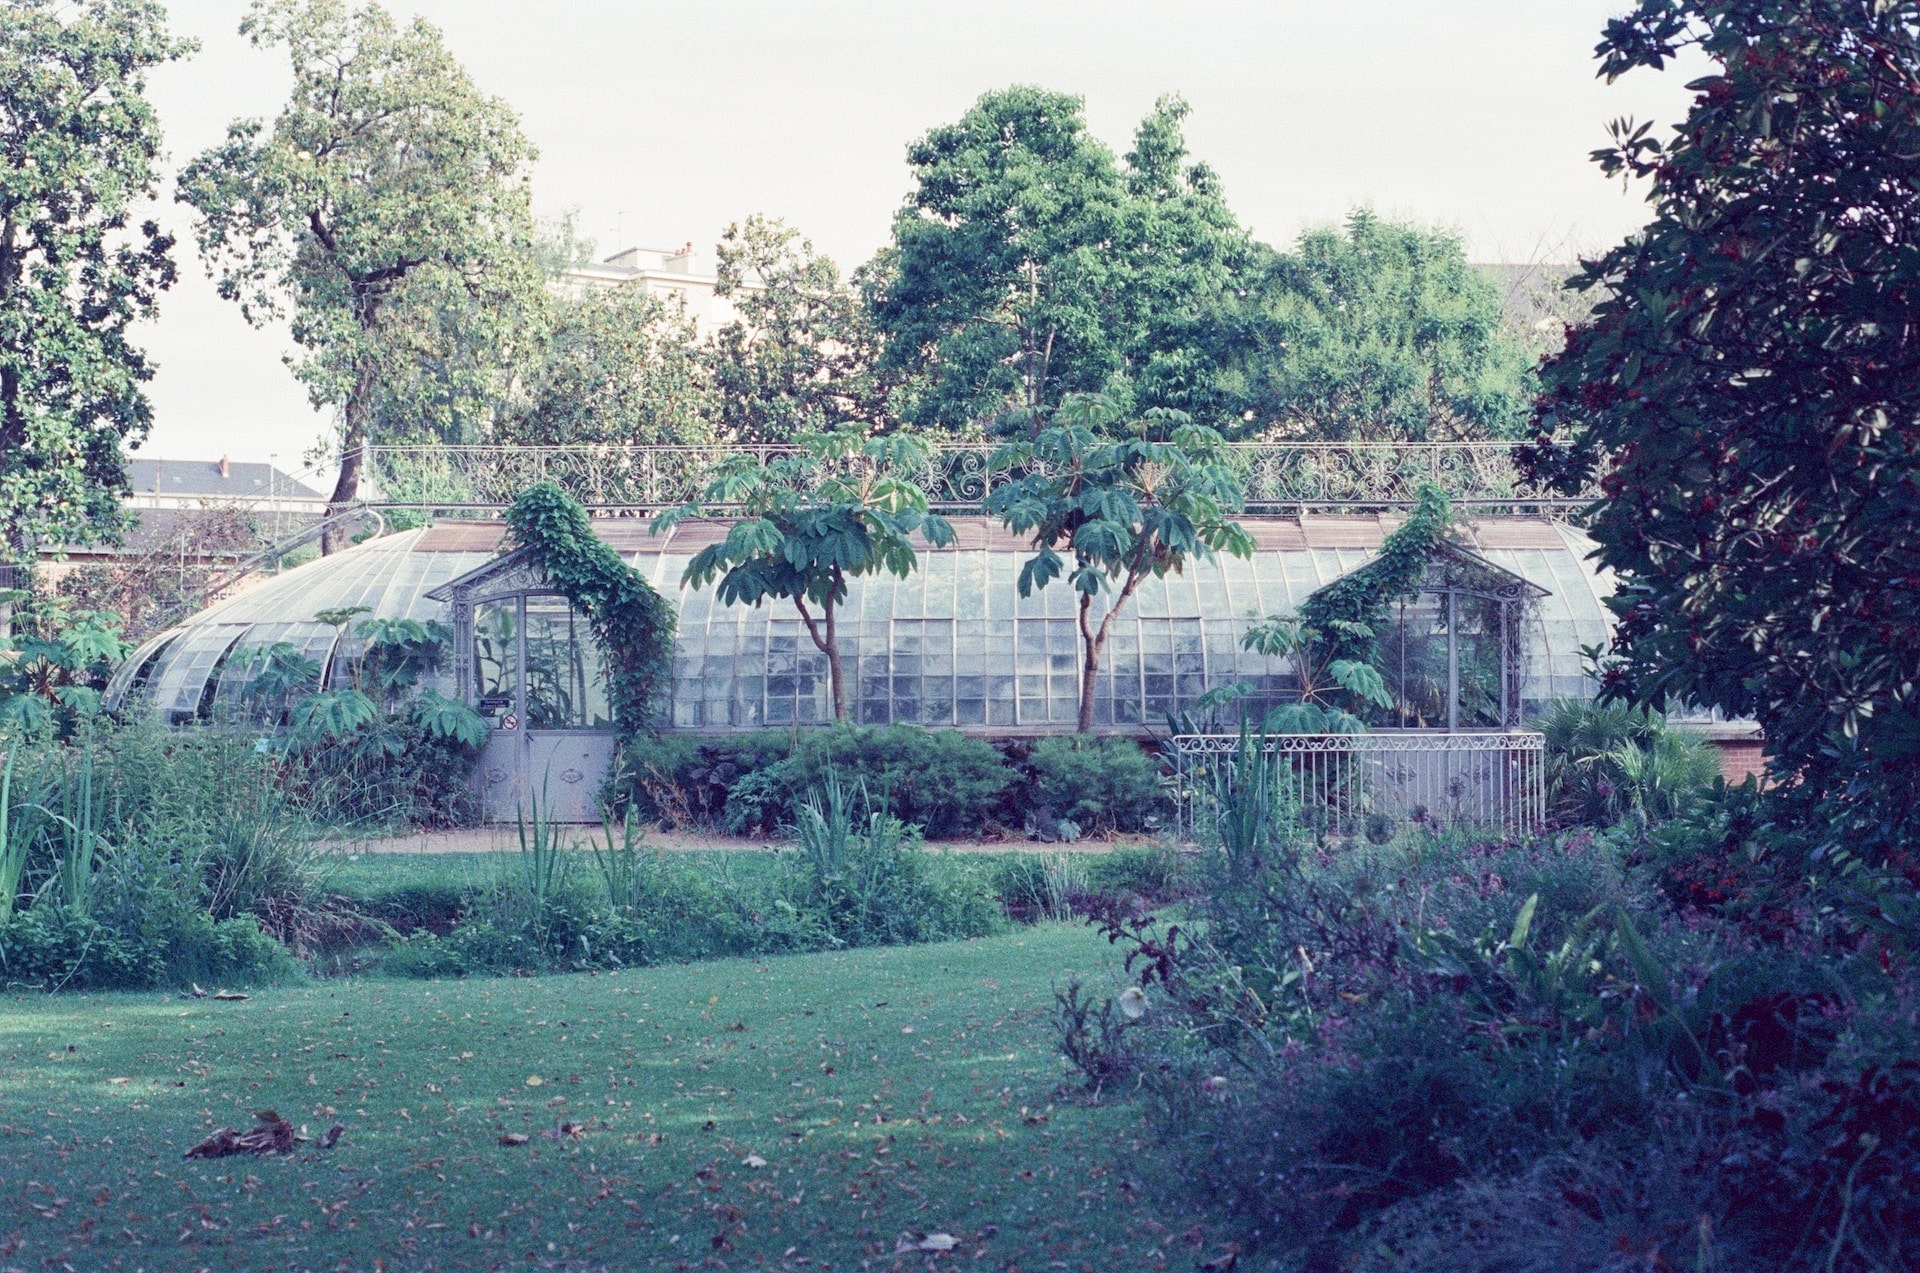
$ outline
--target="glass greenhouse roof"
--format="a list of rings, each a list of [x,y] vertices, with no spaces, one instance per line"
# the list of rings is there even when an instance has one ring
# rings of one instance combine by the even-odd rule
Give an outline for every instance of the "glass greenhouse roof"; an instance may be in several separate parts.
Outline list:
[[[1069,729],[1075,723],[1080,659],[1072,591],[1061,582],[1021,599],[1014,581],[1030,549],[991,524],[962,520],[954,549],[924,552],[914,576],[855,579],[838,621],[851,716],[860,722],[1025,730]],[[1391,524],[1373,516],[1246,520],[1259,548],[1251,559],[1221,558],[1145,584],[1115,622],[1099,681],[1095,722],[1112,727],[1156,726],[1211,687],[1245,680],[1269,695],[1297,684],[1291,666],[1238,648],[1247,628],[1269,615],[1294,613],[1310,593],[1372,559]],[[321,611],[365,604],[374,616],[452,622],[451,604],[427,594],[498,559],[498,523],[445,523],[383,537],[261,582],[146,643],[117,673],[108,700],[116,706],[133,691],[178,723],[241,695],[252,661],[237,655],[288,640],[326,668],[340,633],[314,618]],[[825,663],[791,605],[719,605],[710,590],[682,590],[679,576],[694,553],[722,529],[692,524],[655,538],[637,520],[601,523],[601,534],[661,592],[678,600],[680,617],[670,722],[678,729],[725,730],[824,721],[830,714]],[[1582,677],[1580,646],[1608,640],[1607,582],[1585,557],[1592,545],[1576,529],[1540,520],[1499,519],[1474,524],[1467,535],[1481,557],[1550,593],[1532,608],[1523,642],[1522,701],[1527,705],[1593,693]]]

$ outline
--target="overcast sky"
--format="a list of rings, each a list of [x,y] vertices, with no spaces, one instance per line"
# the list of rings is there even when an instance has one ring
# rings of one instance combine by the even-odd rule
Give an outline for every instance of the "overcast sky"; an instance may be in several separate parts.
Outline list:
[[[1135,124],[1162,92],[1177,91],[1190,101],[1189,147],[1218,170],[1233,209],[1260,239],[1279,244],[1358,205],[1459,230],[1475,260],[1558,259],[1614,241],[1646,219],[1640,196],[1602,178],[1587,158],[1617,115],[1676,122],[1684,110],[1686,72],[1640,73],[1610,87],[1595,79],[1592,53],[1602,22],[1627,0],[1082,0],[679,0],[400,0],[389,7],[434,21],[482,87],[513,104],[540,153],[533,184],[542,216],[573,209],[604,255],[626,245],[710,247],[726,224],[758,211],[787,218],[849,268],[877,249],[908,186],[904,147],[930,127],[956,119],[982,91],[1022,82],[1083,95],[1092,131],[1123,154]],[[293,468],[329,429],[283,364],[285,332],[250,330],[207,281],[179,206],[162,211],[180,238],[181,280],[144,338],[160,369],[151,387],[157,423],[142,453],[170,458],[269,458]],[[283,53],[255,51],[236,32],[248,0],[171,0],[175,29],[201,42],[198,56],[154,74],[151,88],[167,132],[168,174],[221,136],[230,118],[274,115],[289,83]]]

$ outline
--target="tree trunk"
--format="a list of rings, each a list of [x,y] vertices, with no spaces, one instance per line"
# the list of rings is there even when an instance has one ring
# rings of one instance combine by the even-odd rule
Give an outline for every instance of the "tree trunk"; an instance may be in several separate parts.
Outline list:
[[[845,694],[841,659],[837,644],[836,617],[837,607],[831,599],[825,604],[823,623],[816,620],[806,606],[804,596],[794,596],[794,602],[814,644],[826,656],[828,664],[831,706],[834,721],[846,720]]]
[[[1131,572],[1097,629],[1090,624],[1090,613],[1093,594],[1081,593],[1078,612],[1078,627],[1082,637],[1084,662],[1081,681],[1077,731],[1083,734],[1090,733],[1093,725],[1094,703],[1098,672],[1105,645],[1115,618],[1136,590],[1146,574]]]
[[[330,519],[346,512],[357,498],[363,463],[374,378],[370,367],[364,364],[343,409],[343,428],[340,471],[324,516]],[[330,527],[323,533],[321,548],[323,555],[330,555],[348,546],[348,527],[344,524]]]
[[[1103,649],[1106,626],[1104,622],[1097,634],[1089,632],[1084,621],[1084,616],[1091,598],[1083,593],[1081,606],[1083,617],[1082,628],[1084,661],[1079,697],[1077,731],[1082,734],[1091,732],[1093,721],[1094,696],[1096,691],[1098,670]]]

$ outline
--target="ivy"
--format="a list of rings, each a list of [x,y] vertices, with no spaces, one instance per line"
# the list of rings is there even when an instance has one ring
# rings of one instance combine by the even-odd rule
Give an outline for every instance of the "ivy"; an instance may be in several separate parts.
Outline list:
[[[1451,503],[1442,489],[1428,482],[1419,489],[1415,507],[1407,520],[1387,537],[1376,559],[1314,593],[1302,604],[1300,617],[1303,628],[1315,634],[1315,661],[1324,665],[1344,659],[1376,667],[1380,665],[1379,635],[1393,602],[1417,598],[1428,566],[1445,543],[1452,523]]]
[[[586,617],[605,658],[616,727],[625,742],[652,726],[670,678],[677,624],[674,608],[594,533],[584,508],[552,482],[540,482],[524,492],[506,515],[513,543],[528,550],[553,587]]]

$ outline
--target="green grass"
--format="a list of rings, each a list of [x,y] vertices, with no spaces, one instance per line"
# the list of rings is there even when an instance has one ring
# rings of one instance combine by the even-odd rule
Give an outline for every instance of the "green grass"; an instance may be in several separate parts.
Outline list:
[[[1175,1196],[1144,1188],[1154,1169],[1139,1108],[1058,1103],[1063,1072],[1046,1025],[1055,983],[1114,967],[1108,948],[1085,928],[1045,926],[980,941],[523,980],[313,982],[232,1003],[138,995],[0,999],[0,1268],[185,1269],[807,1268],[1141,1269],[1191,1266],[1207,1225]],[[347,1131],[334,1150],[185,1163],[181,1153],[217,1125],[247,1126],[253,1110],[270,1107],[317,1133],[338,1118]],[[951,1255],[894,1255],[901,1235],[937,1232],[963,1239]],[[563,1120],[586,1126],[580,1139],[547,1136]],[[502,1133],[527,1133],[530,1144],[501,1146]]]

